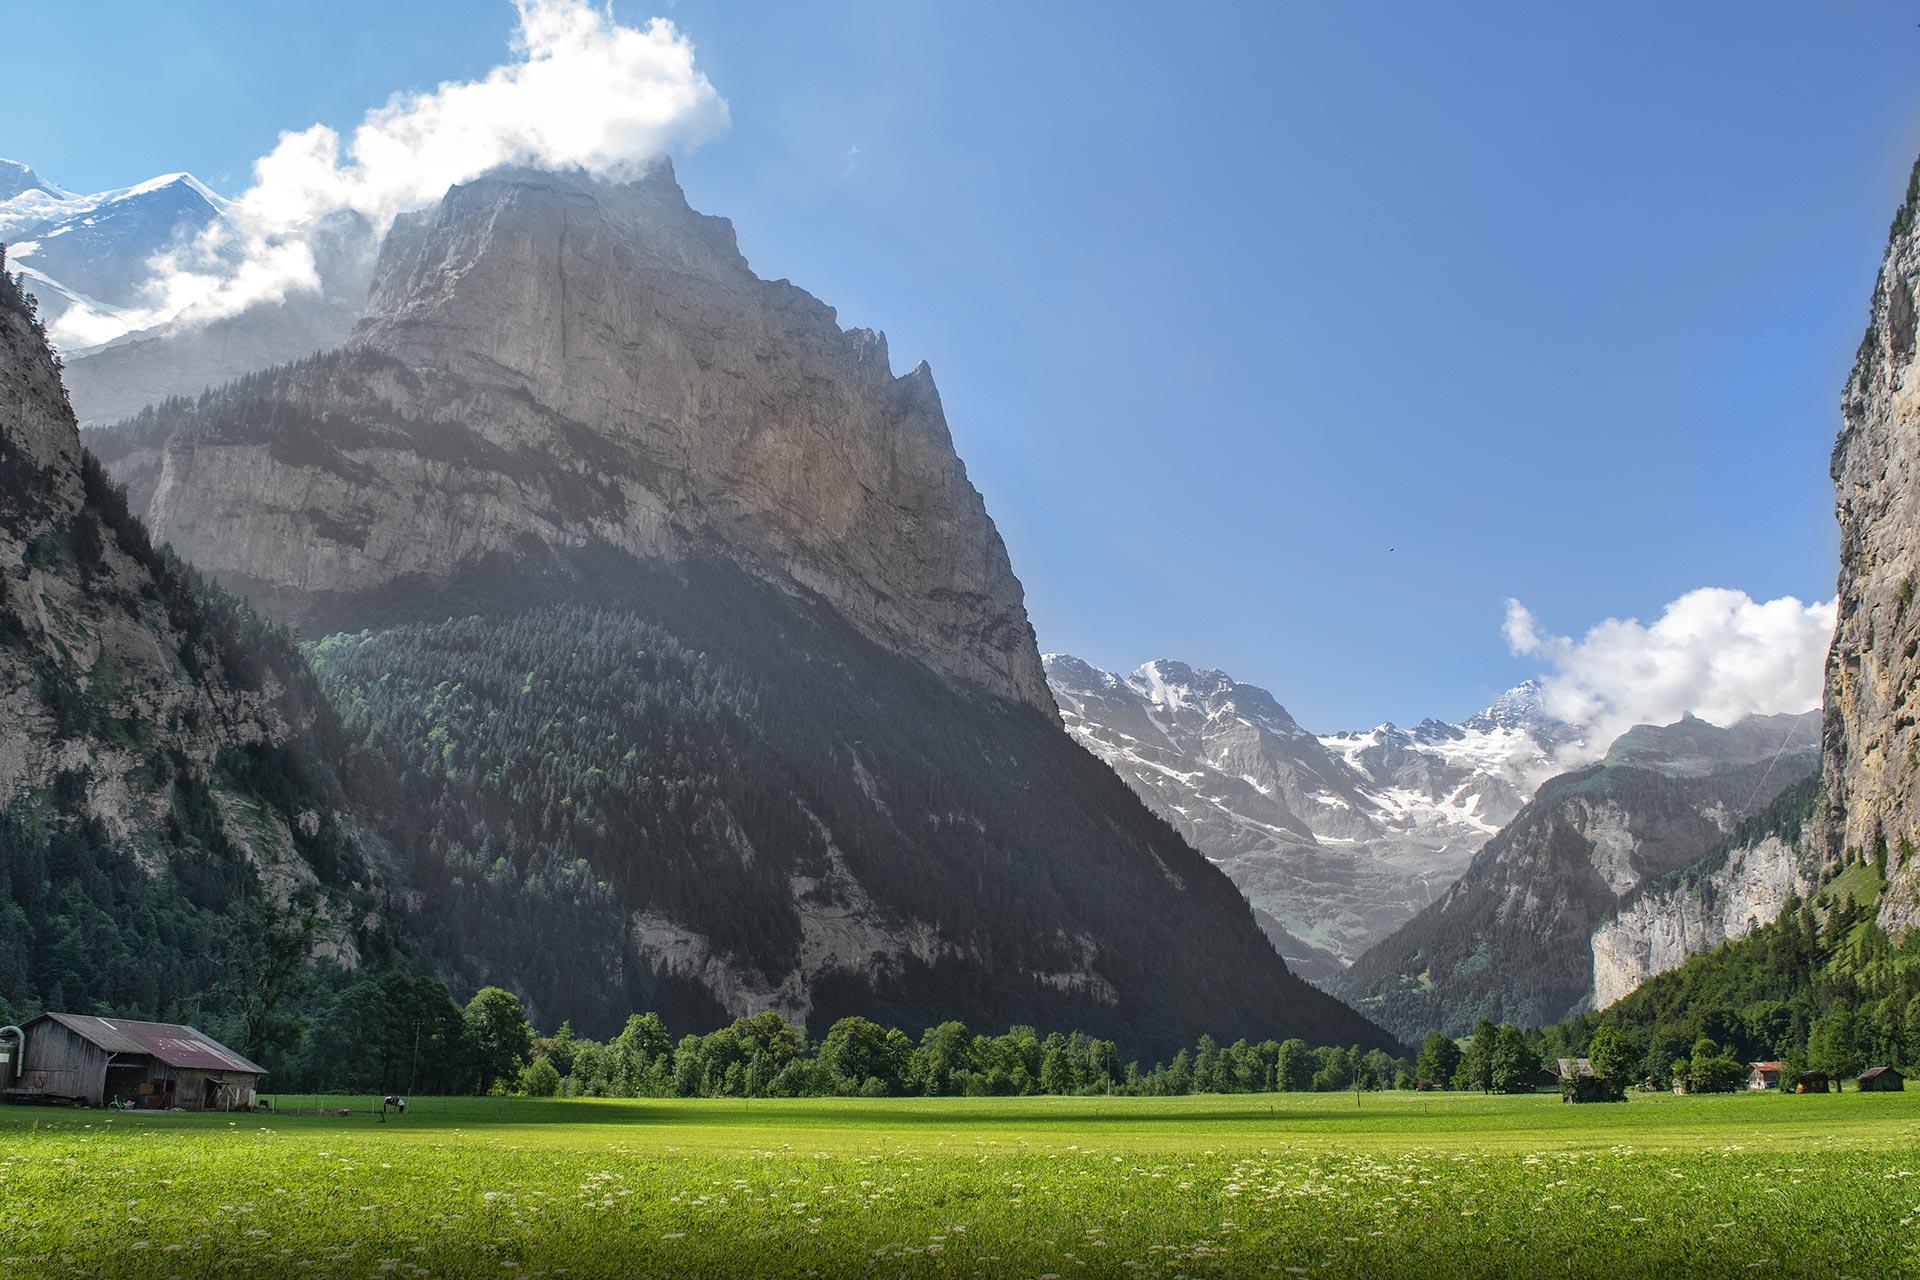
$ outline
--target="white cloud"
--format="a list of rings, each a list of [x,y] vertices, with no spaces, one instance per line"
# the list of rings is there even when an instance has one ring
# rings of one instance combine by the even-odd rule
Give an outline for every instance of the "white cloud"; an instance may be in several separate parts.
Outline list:
[[[113,316],[77,306],[62,316],[54,336],[73,347],[179,317],[204,322],[320,284],[308,238],[321,218],[343,211],[359,213],[382,233],[398,213],[435,201],[448,187],[506,163],[583,169],[598,176],[631,179],[675,148],[690,148],[725,131],[729,123],[727,103],[695,65],[693,45],[668,21],[656,18],[643,27],[625,27],[584,0],[515,0],[519,20],[510,60],[476,81],[442,83],[431,91],[399,94],[367,115],[346,141],[324,124],[282,134],[274,150],[254,163],[254,184],[233,203],[231,226],[216,224],[197,244],[156,258],[143,306]]]
[[[1585,753],[1597,756],[1623,731],[1639,723],[1668,724],[1689,713],[1724,727],[1750,714],[1799,713],[1820,706],[1825,655],[1835,623],[1835,601],[1807,604],[1790,596],[1760,603],[1738,590],[1702,587],[1671,601],[1651,625],[1632,619],[1608,618],[1577,639],[1544,631],[1532,613],[1517,600],[1509,600],[1502,632],[1513,653],[1541,658],[1550,666],[1543,678],[1547,710],[1567,722],[1587,728]]]

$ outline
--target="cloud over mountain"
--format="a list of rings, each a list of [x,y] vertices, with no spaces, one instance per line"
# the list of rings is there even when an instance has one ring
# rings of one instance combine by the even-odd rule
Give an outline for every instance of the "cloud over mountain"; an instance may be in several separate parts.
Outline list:
[[[1671,601],[1650,625],[1633,618],[1607,618],[1578,639],[1548,632],[1519,600],[1509,599],[1503,632],[1512,653],[1544,659],[1550,668],[1543,678],[1545,709],[1562,720],[1586,728],[1586,753],[1595,755],[1633,724],[1668,724],[1689,713],[1725,727],[1750,714],[1801,713],[1821,704],[1823,662],[1835,621],[1835,602],[1804,603],[1790,596],[1759,603],[1740,590],[1702,587]]]
[[[599,177],[633,177],[674,149],[691,148],[725,131],[729,123],[728,105],[696,66],[693,47],[671,22],[656,18],[642,27],[625,26],[583,0],[516,0],[518,19],[511,59],[474,81],[447,81],[428,91],[398,94],[366,115],[348,138],[322,123],[282,135],[273,150],[254,163],[254,184],[234,202],[230,216],[190,244],[154,257],[142,307],[109,315],[79,306],[62,317],[55,336],[70,347],[98,344],[123,332],[179,318],[205,322],[320,285],[310,238],[326,219],[345,213],[364,218],[378,234],[400,213],[438,198],[450,186],[507,163],[586,171]]]

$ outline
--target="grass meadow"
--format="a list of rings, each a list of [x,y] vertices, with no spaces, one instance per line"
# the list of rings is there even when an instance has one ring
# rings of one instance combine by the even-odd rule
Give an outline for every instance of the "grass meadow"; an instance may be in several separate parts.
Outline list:
[[[1877,1276],[1920,1273],[1920,1092],[1888,1095],[1636,1097],[1622,1105],[1565,1106],[1556,1097],[1401,1094],[1196,1097],[747,1101],[418,1099],[404,1118],[381,1123],[366,1098],[296,1101],[361,1108],[348,1115],[249,1114],[229,1116],[0,1108],[0,1277],[273,1277],[1100,1276]]]

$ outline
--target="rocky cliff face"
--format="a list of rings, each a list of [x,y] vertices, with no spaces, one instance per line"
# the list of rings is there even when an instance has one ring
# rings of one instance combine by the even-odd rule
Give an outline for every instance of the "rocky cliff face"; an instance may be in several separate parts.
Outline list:
[[[869,636],[936,671],[1055,715],[1007,552],[955,452],[928,368],[895,378],[880,334],[839,329],[832,310],[790,284],[755,278],[724,221],[691,211],[666,165],[630,186],[535,172],[502,172],[453,189],[437,207],[397,225],[385,243],[363,320],[349,354],[285,370],[235,389],[211,411],[152,415],[102,447],[137,492],[149,492],[153,527],[192,561],[297,620],[321,602],[414,577],[442,577],[475,555],[603,541],[638,554],[673,558],[711,547],[769,579],[818,595]],[[275,401],[272,415],[255,414],[250,395]],[[166,448],[132,448],[165,437]]]
[[[1127,676],[1101,671],[1068,654],[1046,655],[1047,674],[1069,732],[1113,768],[1155,809],[1238,883],[1292,968],[1317,980],[1329,978],[1428,904],[1463,871],[1474,854],[1552,771],[1549,756],[1569,731],[1540,713],[1535,690],[1523,686],[1462,725],[1427,720],[1410,730],[1386,723],[1364,732],[1317,736],[1305,729],[1265,690],[1167,659],[1149,663]]]
[[[1604,1009],[1652,978],[1777,919],[1788,902],[1809,895],[1818,885],[1818,860],[1809,849],[1771,834],[1729,852],[1722,864],[1682,880],[1645,886],[1595,929],[1591,939],[1593,978],[1592,1008]]]
[[[1818,716],[1751,717],[1725,730],[1692,718],[1664,728],[1641,726],[1622,736],[1599,764],[1553,779],[1477,854],[1461,879],[1402,929],[1363,955],[1334,984],[1337,991],[1404,1036],[1435,1029],[1461,1033],[1482,1017],[1536,1026],[1557,1020],[1584,1003],[1595,986],[1591,937],[1644,884],[1693,865],[1722,846],[1740,822],[1765,809],[1780,792],[1781,780],[1805,775],[1814,763]]]
[[[217,919],[256,886],[279,904],[310,898],[322,919],[320,952],[352,964],[365,918],[353,897],[371,883],[356,834],[342,811],[325,741],[327,716],[307,668],[289,643],[153,547],[98,464],[86,456],[44,337],[10,281],[0,280],[0,956],[0,1001],[22,1006],[58,995],[75,1009],[109,997],[116,1008],[177,1009],[216,958],[191,934],[195,910]],[[153,965],[124,993],[62,989],[64,969],[40,967],[60,946],[88,948],[87,966],[108,963],[145,938]],[[179,892],[179,883],[212,869],[227,879],[224,899]],[[80,937],[86,920],[119,920],[108,941]]]
[[[1894,220],[1887,253],[1874,289],[1869,326],[1843,396],[1843,426],[1832,460],[1841,543],[1837,626],[1827,665],[1823,770],[1830,807],[1821,831],[1822,852],[1831,860],[1888,850],[1893,875],[1880,912],[1883,925],[1896,932],[1911,927],[1920,916],[1920,862],[1909,855],[1920,838],[1920,707],[1914,700],[1920,681],[1920,612],[1914,601],[1920,582],[1920,371],[1916,371],[1916,288],[1920,286],[1920,167],[1916,167],[1905,201]]]

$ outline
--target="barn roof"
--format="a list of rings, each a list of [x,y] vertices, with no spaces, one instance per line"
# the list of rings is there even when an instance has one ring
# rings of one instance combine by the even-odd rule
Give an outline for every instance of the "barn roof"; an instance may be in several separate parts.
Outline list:
[[[1884,1075],[1900,1076],[1899,1072],[1890,1066],[1869,1066],[1858,1078],[1862,1080],[1877,1078]]]
[[[1753,1061],[1748,1064],[1750,1068],[1764,1072],[1778,1073],[1784,1070],[1783,1064],[1778,1061]]]
[[[265,1069],[194,1028],[183,1025],[50,1012],[40,1016],[56,1022],[109,1053],[142,1053],[176,1069],[227,1070],[264,1076]]]

